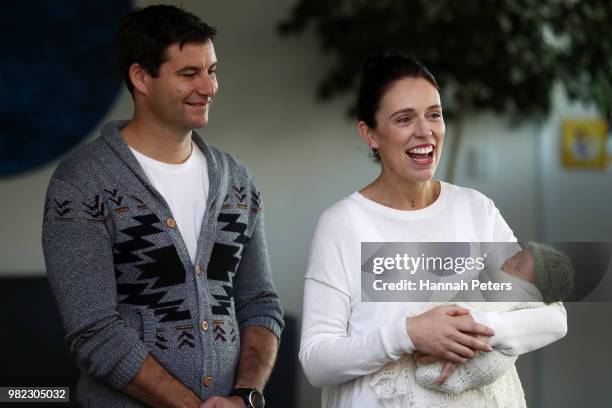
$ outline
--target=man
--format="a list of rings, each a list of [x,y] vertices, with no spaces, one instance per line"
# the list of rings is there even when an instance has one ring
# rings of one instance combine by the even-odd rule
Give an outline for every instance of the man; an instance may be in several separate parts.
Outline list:
[[[67,341],[82,371],[76,397],[83,407],[228,407],[263,406],[261,393],[273,366],[283,324],[281,307],[271,279],[264,234],[260,195],[249,172],[232,157],[206,144],[194,130],[207,125],[209,108],[218,88],[213,40],[216,30],[189,13],[172,6],[152,6],[134,11],[124,18],[117,36],[123,75],[136,107],[131,121],[107,123],[98,139],[73,151],[56,169],[48,188],[43,233],[43,245],[48,276],[67,331]]]

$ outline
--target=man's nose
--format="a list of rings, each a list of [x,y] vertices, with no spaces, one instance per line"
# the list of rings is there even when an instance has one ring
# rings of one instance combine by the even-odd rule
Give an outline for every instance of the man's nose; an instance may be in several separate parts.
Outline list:
[[[217,82],[215,78],[208,75],[203,75],[199,81],[197,91],[199,94],[211,97],[214,97],[218,90],[218,86]]]

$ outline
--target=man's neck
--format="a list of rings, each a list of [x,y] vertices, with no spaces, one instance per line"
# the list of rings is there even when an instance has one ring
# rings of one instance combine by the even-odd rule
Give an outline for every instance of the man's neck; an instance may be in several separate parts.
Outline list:
[[[138,115],[134,115],[129,124],[120,131],[125,142],[133,149],[155,160],[171,164],[179,164],[185,162],[189,157],[192,151],[191,142],[191,131],[179,131],[166,128],[162,125],[154,120],[141,120]]]

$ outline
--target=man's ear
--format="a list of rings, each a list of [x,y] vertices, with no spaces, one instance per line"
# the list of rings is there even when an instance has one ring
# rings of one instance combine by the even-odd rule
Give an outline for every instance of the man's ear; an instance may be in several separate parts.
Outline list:
[[[374,131],[363,121],[358,121],[358,129],[360,136],[365,143],[372,149],[378,149],[379,145],[377,141],[377,137]]]
[[[151,77],[147,71],[138,63],[133,63],[129,68],[129,76],[135,91],[146,95],[148,92],[148,85]]]

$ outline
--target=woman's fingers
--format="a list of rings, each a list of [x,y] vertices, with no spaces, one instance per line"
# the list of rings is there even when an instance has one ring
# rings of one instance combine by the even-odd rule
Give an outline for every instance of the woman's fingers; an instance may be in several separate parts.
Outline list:
[[[445,351],[443,358],[447,360],[454,363],[464,363],[468,360],[467,359],[457,354],[452,351]]]
[[[469,314],[465,315],[457,316],[453,318],[453,322],[455,323],[455,327],[462,332],[467,333],[486,336],[492,336],[495,334],[492,329],[484,325],[475,322],[473,318]]]
[[[417,361],[422,364],[426,365],[431,364],[440,360],[440,358],[438,357],[433,356],[425,354],[421,354],[417,356]]]
[[[480,350],[487,352],[491,351],[492,349],[488,342],[484,340],[481,340],[477,338],[467,334],[459,332],[456,336],[455,339],[456,342],[474,351]]]
[[[473,336],[480,335],[489,336],[494,333],[490,328],[476,323],[469,314],[463,314],[466,309],[451,305],[435,308],[420,315],[407,318],[406,323],[406,331],[416,350],[422,353],[460,363],[466,358],[473,358],[476,350],[491,351],[490,346],[484,341]]]
[[[438,309],[442,310],[446,314],[450,316],[457,316],[469,314],[469,310],[458,306],[456,305],[448,305],[446,306],[439,306]]]
[[[466,359],[470,359],[475,357],[475,354],[473,350],[459,343],[455,342],[450,345],[449,344],[448,350]]]
[[[456,364],[447,361],[443,367],[443,369],[440,375],[436,380],[435,383],[439,385],[442,385],[446,380],[451,375],[454,370],[456,366]]]

